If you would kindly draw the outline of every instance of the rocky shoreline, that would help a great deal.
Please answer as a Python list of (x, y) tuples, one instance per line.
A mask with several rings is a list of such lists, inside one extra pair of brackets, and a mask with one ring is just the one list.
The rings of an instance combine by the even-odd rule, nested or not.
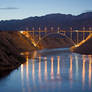
[(24, 51), (31, 51), (35, 49), (36, 49), (33, 45), (30, 40), (25, 37), (18, 32), (0, 32), (0, 72), (3, 71), (10, 71), (14, 69), (19, 67), (20, 65), (26, 61), (25, 58), (26, 57), (21, 56), (20, 53)]
[(92, 55), (92, 34), (90, 34), (87, 38), (75, 46), (73, 46), (71, 47), (71, 51), (77, 53), (89, 55)]

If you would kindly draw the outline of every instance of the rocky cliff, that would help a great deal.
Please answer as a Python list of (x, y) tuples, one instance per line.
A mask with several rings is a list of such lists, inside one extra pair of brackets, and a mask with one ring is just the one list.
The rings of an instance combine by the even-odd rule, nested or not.
[(24, 36), (18, 32), (0, 32), (0, 71), (12, 70), (13, 69), (18, 67), (21, 63), (25, 62), (25, 58), (19, 54), (23, 51), (31, 51), (35, 49), (36, 49), (31, 42), (31, 41)]
[(90, 34), (87, 38), (75, 46), (74, 46), (70, 49), (74, 52), (84, 54), (92, 54), (92, 34)]

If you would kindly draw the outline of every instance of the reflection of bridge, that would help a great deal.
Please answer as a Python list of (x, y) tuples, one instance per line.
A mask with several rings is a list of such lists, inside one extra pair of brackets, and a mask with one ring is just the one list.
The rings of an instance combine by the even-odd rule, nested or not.
[(39, 27), (39, 30), (34, 30), (34, 29), (30, 31), (28, 30), (24, 31), (20, 31), (20, 33), (31, 39), (33, 44), (35, 45), (33, 46), (37, 46), (37, 45), (41, 39), (42, 40), (44, 37), (48, 37), (49, 34), (54, 34), (52, 33), (57, 34), (61, 34), (61, 36), (64, 36), (70, 39), (76, 44), (77, 44), (82, 41), (85, 40), (86, 37), (88, 37), (88, 35), (92, 33), (92, 31), (90, 30), (72, 30), (68, 31), (57, 29), (59, 30), (55, 31), (52, 29), (48, 31), (47, 31), (46, 27), (44, 30), (41, 30)]
[[(71, 87), (73, 82), (74, 82), (73, 80), (75, 76), (73, 75), (75, 74), (77, 78), (81, 76), (82, 80), (81, 82), (82, 82), (83, 89), (85, 86), (86, 77), (88, 77), (89, 87), (90, 89), (92, 84), (91, 79), (92, 81), (91, 77), (92, 79), (91, 73), (92, 75), (92, 57), (91, 55), (87, 56), (83, 55), (82, 57), (81, 55), (81, 62), (79, 62), (80, 60), (79, 61), (79, 57), (76, 53), (73, 57), (72, 54), (68, 56), (68, 58), (69, 62), (65, 62), (66, 60), (66, 56), (56, 56), (58, 57), (51, 56), (50, 58), (46, 56), (42, 57), (44, 56), (40, 57), (42, 56), (38, 56), (38, 59), (35, 60), (35, 58), (37, 53), (36, 50), (33, 54), (33, 58), (32, 60), (31, 67), (29, 67), (30, 65), (30, 63), (28, 59), (29, 56), (26, 56), (26, 64), (23, 65), (22, 63), (21, 67), (21, 71), (22, 83), (24, 80), (23, 78), (25, 74), (25, 66), (26, 68), (26, 77), (29, 82), (30, 77), (31, 78), (34, 83), (36, 83), (36, 81), (38, 81), (43, 82), (44, 80), (47, 81), (49, 79), (53, 80), (57, 78), (58, 79), (64, 78), (63, 77), (63, 76), (66, 72), (69, 76), (70, 85)], [(86, 75), (86, 70), (89, 71)], [(56, 65), (58, 67), (53, 67)], [(85, 62), (90, 61), (87, 63)], [(78, 67), (83, 67), (81, 68), (80, 68)], [(29, 76), (33, 76), (31, 77)], [(51, 66), (48, 66), (49, 65)], [(81, 72), (80, 70), (81, 69)]]

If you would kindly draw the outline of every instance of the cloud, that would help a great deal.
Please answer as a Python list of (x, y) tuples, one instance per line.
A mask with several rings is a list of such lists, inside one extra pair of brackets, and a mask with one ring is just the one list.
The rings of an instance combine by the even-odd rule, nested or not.
[(15, 7), (3, 7), (1, 8), (0, 9), (1, 10), (16, 10), (20, 8)]
[(81, 13), (92, 12), (92, 10), (86, 10)]

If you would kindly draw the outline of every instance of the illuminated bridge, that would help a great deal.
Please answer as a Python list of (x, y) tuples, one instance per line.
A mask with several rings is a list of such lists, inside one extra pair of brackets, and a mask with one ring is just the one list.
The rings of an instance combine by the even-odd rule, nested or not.
[[(77, 44), (81, 42), (82, 40), (82, 42), (86, 40), (85, 39), (92, 33), (92, 30), (70, 30), (68, 31), (59, 29), (59, 28), (56, 30), (55, 31), (52, 27), (51, 30), (47, 30), (47, 28), (46, 28), (43, 30), (40, 29), (40, 28), (37, 30), (32, 29), (34, 30), (24, 30), (20, 31), (21, 34), (26, 36), (27, 38), (31, 39), (34, 46), (37, 46), (38, 44), (43, 38), (48, 37), (49, 34), (57, 34), (55, 35), (60, 34), (61, 36), (62, 38), (62, 36), (67, 38), (73, 41), (75, 43), (73, 44), (77, 46)], [(56, 36), (55, 38), (57, 38)]]

